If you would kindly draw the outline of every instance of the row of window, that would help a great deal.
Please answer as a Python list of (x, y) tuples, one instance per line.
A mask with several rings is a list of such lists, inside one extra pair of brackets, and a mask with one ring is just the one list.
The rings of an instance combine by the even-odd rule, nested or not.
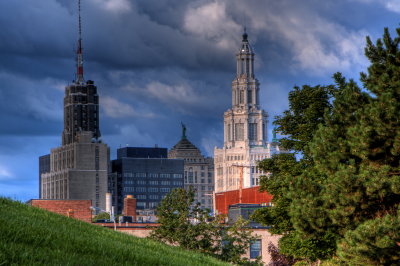
[(124, 187), (123, 190), (125, 192), (158, 192), (169, 193), (171, 190), (171, 188), (164, 188), (144, 187)]
[(142, 180), (133, 181), (131, 180), (125, 180), (124, 183), (126, 185), (147, 185), (145, 184), (152, 185), (162, 185), (167, 186), (171, 185), (176, 186), (183, 186), (183, 182), (181, 181), (168, 181), (148, 180), (150, 181)]
[(135, 199), (144, 200), (149, 199), (154, 200), (158, 200), (163, 198), (163, 196), (155, 194), (145, 195), (143, 194), (139, 194), (135, 196), (137, 198)]
[[(228, 141), (234, 141), (232, 140), (238, 141), (242, 141), (245, 139), (245, 135), (244, 130), (245, 124), (243, 123), (237, 123), (233, 124), (229, 124), (227, 125), (226, 134)], [(253, 141), (258, 140), (258, 124), (256, 123), (249, 123), (248, 126), (248, 139)], [(263, 139), (265, 139), (265, 126), (264, 124), (262, 125)]]
[[(137, 202), (137, 207), (139, 208), (156, 208), (159, 203), (160, 202)], [(146, 206), (147, 204), (147, 207)]]
[[(185, 176), (185, 184), (192, 184), (192, 183), (196, 184), (198, 183), (198, 179), (196, 176), (195, 178), (188, 176), (190, 177)], [(209, 182), (207, 182), (208, 184), (212, 184), (213, 183), (211, 178), (208, 178), (207, 181)], [(206, 184), (206, 180), (206, 179), (202, 179), (201, 178), (200, 183), (205, 184)]]
[(123, 177), (128, 178), (137, 177), (160, 178), (172, 178), (176, 179), (184, 177), (181, 175), (183, 174), (177, 174), (163, 173), (157, 174), (159, 173), (140, 173), (124, 172), (123, 175)]

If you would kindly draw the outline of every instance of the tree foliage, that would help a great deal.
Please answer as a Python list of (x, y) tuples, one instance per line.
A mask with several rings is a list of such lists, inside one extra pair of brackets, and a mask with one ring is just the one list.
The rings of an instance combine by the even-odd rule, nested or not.
[(237, 264), (257, 264), (259, 261), (251, 262), (247, 259), (242, 257), (248, 250), (251, 242), (257, 239), (247, 228), (247, 221), (240, 219), (232, 225), (228, 226), (222, 223), (223, 216), (211, 217), (208, 210), (204, 210), (200, 208), (199, 204), (194, 204), (194, 191), (191, 187), (188, 191), (179, 188), (171, 191), (161, 202), (157, 209), (159, 226), (152, 233), (150, 237), (156, 240), (172, 245), (177, 245), (190, 250), (194, 250), (211, 255), (225, 261), (231, 262)]
[(110, 214), (105, 212), (102, 212), (92, 218), (92, 221), (95, 222), (98, 220), (109, 220), (110, 218)]
[[(273, 226), (271, 232), (284, 235), (280, 241), (279, 247), (282, 253), (310, 261), (338, 256), (348, 263), (356, 265), (369, 264), (390, 264), (398, 258), (400, 242), (398, 242), (398, 211), (400, 199), (400, 29), (396, 29), (398, 37), (392, 39), (387, 28), (383, 37), (374, 44), (368, 37), (365, 53), (371, 63), (368, 69), (368, 74), (361, 73), (362, 90), (353, 80), (348, 81), (338, 73), (334, 75), (335, 85), (324, 87), (320, 86), (296, 88), (289, 94), (289, 110), (275, 120), (279, 132), (285, 136), (280, 144), (294, 153), (277, 155), (260, 163), (260, 167), (271, 175), (262, 179), (261, 187), (274, 195), (274, 207), (257, 214), (258, 219)], [(295, 153), (303, 155), (301, 159), (296, 158)], [(392, 235), (390, 239), (384, 235)]]
[(297, 261), (291, 257), (286, 256), (280, 253), (278, 247), (276, 246), (271, 242), (270, 242), (267, 249), (271, 257), (271, 261), (270, 265), (273, 266), (281, 266), (292, 265)]

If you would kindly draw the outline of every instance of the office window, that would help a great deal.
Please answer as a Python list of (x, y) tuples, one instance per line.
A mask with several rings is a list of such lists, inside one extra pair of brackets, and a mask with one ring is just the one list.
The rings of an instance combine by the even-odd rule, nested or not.
[(170, 181), (161, 181), (161, 185), (170, 185)]
[(151, 178), (157, 178), (158, 176), (158, 174), (156, 173), (148, 173), (148, 177)]
[(139, 185), (146, 185), (146, 181), (144, 180), (138, 180), (137, 183)]
[(258, 239), (256, 240), (250, 244), (250, 259), (254, 259), (262, 255), (261, 252), (261, 239)]
[(188, 179), (188, 183), (193, 183), (193, 171), (192, 167), (189, 168)]
[(182, 174), (173, 174), (173, 178), (182, 178)]
[(170, 188), (160, 188), (160, 192), (169, 193), (170, 192)]
[(158, 202), (149, 202), (148, 206), (150, 207), (148, 208), (156, 208), (158, 204)]
[(146, 192), (146, 187), (136, 187), (136, 192)]
[(136, 177), (146, 177), (146, 173), (136, 173)]
[(252, 102), (252, 92), (253, 91), (249, 90), (247, 92), (247, 99), (249, 104), (253, 103)]
[(159, 184), (158, 181), (149, 181), (149, 185), (158, 185)]
[(139, 199), (146, 199), (147, 198), (146, 195), (137, 195), (136, 198)]
[(201, 177), (205, 177), (205, 173), (203, 172), (201, 172)]
[(159, 191), (158, 188), (150, 187), (148, 188), (148, 192), (158, 192)]
[(257, 123), (250, 123), (249, 126), (249, 139), (252, 140), (257, 140)]
[(236, 123), (235, 126), (235, 140), (238, 141), (242, 141), (244, 138), (244, 124), (242, 123)]
[(160, 174), (160, 178), (170, 178), (170, 174)]
[(149, 199), (154, 199), (155, 200), (159, 199), (159, 196), (157, 195), (149, 195)]
[(182, 186), (183, 185), (181, 181), (173, 181), (173, 185), (176, 186)]
[(146, 206), (146, 202), (137, 202), (136, 206), (137, 204), (137, 207), (141, 207), (145, 208)]

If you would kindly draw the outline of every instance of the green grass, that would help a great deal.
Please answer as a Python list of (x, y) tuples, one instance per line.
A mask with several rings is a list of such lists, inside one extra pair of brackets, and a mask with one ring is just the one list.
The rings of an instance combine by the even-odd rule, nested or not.
[(108, 229), (69, 218), (0, 197), (0, 265), (183, 265), (187, 266), (196, 265), (228, 265), (220, 261), (208, 256), (195, 252), (186, 251), (178, 247), (172, 247), (147, 239), (138, 238)]

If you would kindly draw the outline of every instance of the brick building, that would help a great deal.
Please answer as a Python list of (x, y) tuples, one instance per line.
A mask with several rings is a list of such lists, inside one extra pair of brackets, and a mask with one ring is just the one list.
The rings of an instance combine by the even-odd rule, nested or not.
[(84, 221), (90, 223), (92, 219), (91, 200), (49, 200), (37, 199), (33, 199), (28, 202), (29, 205), (50, 211), (56, 213), (69, 217)]

